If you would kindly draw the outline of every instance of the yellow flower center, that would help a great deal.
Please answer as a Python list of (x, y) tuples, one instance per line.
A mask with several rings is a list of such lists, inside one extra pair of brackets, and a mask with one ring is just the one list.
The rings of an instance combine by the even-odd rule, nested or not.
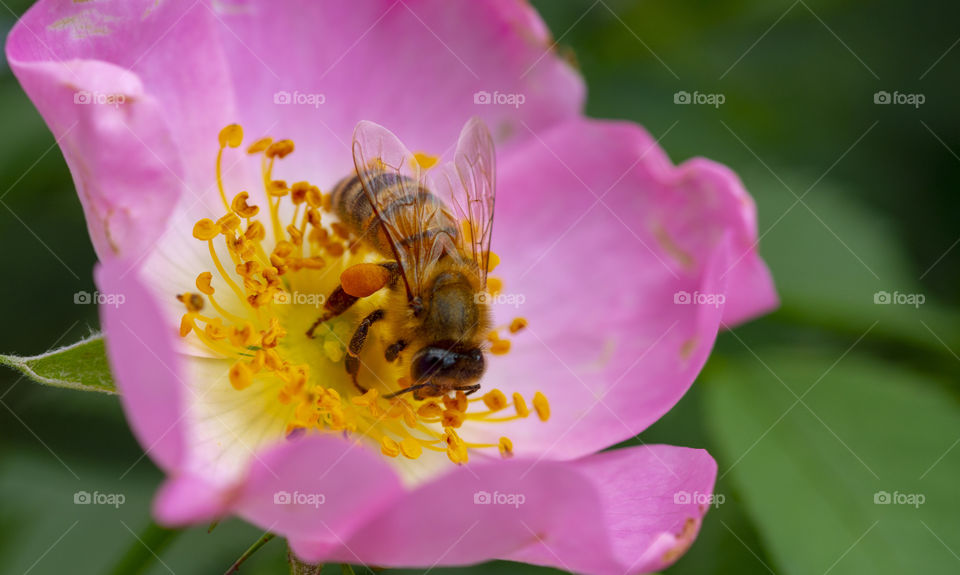
[[(308, 332), (323, 310), (325, 299), (338, 285), (342, 271), (356, 264), (377, 261), (380, 256), (352, 236), (330, 211), (329, 196), (305, 180), (291, 184), (273, 178), (274, 163), (295, 151), (293, 141), (261, 138), (246, 149), (251, 156), (260, 156), (266, 213), (250, 202), (250, 194), (244, 190), (228, 199), (220, 169), (225, 149), (241, 147), (244, 131), (236, 123), (221, 130), (216, 165), (217, 182), (225, 214), (217, 220), (203, 219), (194, 224), (193, 237), (208, 244), (212, 269), (196, 276), (195, 291), (178, 295), (186, 310), (180, 325), (180, 337), (196, 337), (213, 356), (230, 359), (229, 384), (239, 393), (254, 393), (261, 402), (278, 402), (286, 416), (287, 436), (308, 432), (358, 434), (378, 443), (384, 456), (417, 459), (427, 450), (445, 453), (456, 464), (466, 463), (469, 449), (497, 449), (503, 458), (513, 456), (513, 441), (502, 436), (496, 444), (466, 442), (457, 431), (466, 422), (501, 423), (531, 416), (526, 400), (516, 392), (509, 398), (497, 388), (471, 399), (460, 390), (454, 395), (420, 399), (411, 394), (386, 397), (411, 385), (406, 368), (384, 360), (383, 345), (375, 337), (361, 357), (361, 376), (367, 389), (364, 393), (354, 386), (343, 365), (351, 335), (363, 316), (359, 309), (352, 309)], [(515, 318), (510, 324), (495, 328), (488, 334), (490, 354), (508, 354), (511, 342), (499, 333), (517, 334), (528, 324), (524, 318)], [(535, 414), (545, 422), (551, 413), (546, 397), (538, 391), (532, 399)], [(488, 277), (487, 291), (495, 295), (502, 287), (502, 280)], [(364, 298), (355, 308), (378, 304), (383, 293)], [(292, 203), (292, 218), (281, 217), (281, 203)], [(500, 261), (491, 253), (490, 262)]]

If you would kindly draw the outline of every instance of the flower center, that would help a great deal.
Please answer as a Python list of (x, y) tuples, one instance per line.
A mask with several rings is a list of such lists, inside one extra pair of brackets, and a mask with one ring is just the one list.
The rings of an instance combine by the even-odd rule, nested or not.
[[(363, 316), (360, 309), (352, 309), (312, 330), (311, 326), (321, 316), (325, 299), (338, 286), (340, 273), (358, 263), (379, 261), (380, 256), (356, 238), (331, 214), (329, 196), (305, 180), (291, 184), (273, 178), (274, 163), (295, 151), (293, 141), (261, 138), (246, 149), (251, 156), (260, 156), (266, 213), (250, 202), (250, 194), (244, 190), (229, 200), (220, 169), (225, 149), (240, 147), (244, 136), (241, 126), (234, 124), (221, 130), (216, 165), (217, 182), (225, 214), (217, 220), (201, 219), (193, 228), (193, 237), (208, 244), (212, 269), (198, 274), (195, 291), (176, 296), (187, 309), (180, 323), (180, 337), (195, 338), (212, 355), (230, 360), (229, 383), (239, 393), (253, 393), (267, 407), (279, 407), (285, 418), (287, 437), (309, 432), (358, 434), (378, 443), (384, 456), (417, 459), (427, 450), (444, 453), (456, 464), (466, 463), (469, 449), (498, 449), (503, 458), (513, 456), (513, 442), (502, 436), (496, 444), (468, 442), (458, 432), (465, 422), (496, 424), (532, 416), (526, 400), (519, 392), (508, 397), (497, 388), (479, 397), (469, 398), (463, 393), (421, 399), (411, 393), (390, 396), (412, 385), (407, 368), (384, 359), (383, 344), (375, 338), (361, 356), (363, 391), (355, 385), (343, 367), (351, 336)], [(510, 337), (526, 327), (526, 319), (516, 318), (509, 324), (490, 330), (488, 352), (499, 356), (510, 352)], [(542, 421), (549, 419), (550, 409), (545, 395), (537, 391), (532, 398), (533, 412)], [(355, 308), (382, 303), (382, 293), (365, 298)], [(487, 291), (495, 295), (503, 284), (497, 278), (488, 278)], [(426, 169), (435, 159), (418, 153), (417, 158)]]

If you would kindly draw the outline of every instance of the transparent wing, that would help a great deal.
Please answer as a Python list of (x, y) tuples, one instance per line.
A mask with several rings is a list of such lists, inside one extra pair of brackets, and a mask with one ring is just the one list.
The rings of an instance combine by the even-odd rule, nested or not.
[(361, 121), (354, 131), (353, 152), (355, 167), (366, 195), (380, 224), (381, 231), (367, 231), (383, 235), (369, 240), (388, 243), (400, 266), (409, 299), (420, 296), (428, 270), (443, 253), (455, 251), (457, 230), (448, 223), (454, 221), (439, 199), (429, 192), (425, 170), (421, 168), (415, 157), (392, 132), (372, 122)]
[(435, 183), (438, 194), (448, 198), (461, 229), (455, 240), (461, 254), (473, 261), (485, 288), (488, 271), (496, 188), (495, 184), (496, 176), (495, 153), (492, 137), (485, 123), (475, 116), (466, 124), (461, 132), (453, 161), (445, 165)]

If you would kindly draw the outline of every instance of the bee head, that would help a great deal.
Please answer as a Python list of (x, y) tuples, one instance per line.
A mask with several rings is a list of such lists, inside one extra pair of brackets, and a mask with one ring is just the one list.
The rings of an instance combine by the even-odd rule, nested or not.
[(416, 382), (424, 382), (431, 381), (442, 387), (470, 384), (480, 379), (485, 370), (485, 359), (482, 350), (476, 347), (465, 346), (454, 343), (439, 342), (424, 347), (415, 353), (411, 362), (411, 378)]

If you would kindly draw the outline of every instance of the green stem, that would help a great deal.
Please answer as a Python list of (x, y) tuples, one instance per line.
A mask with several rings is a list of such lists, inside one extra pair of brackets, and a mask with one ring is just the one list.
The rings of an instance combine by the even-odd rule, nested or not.
[(230, 575), (239, 571), (240, 566), (252, 555), (267, 543), (275, 537), (275, 535), (271, 533), (267, 533), (262, 536), (243, 553), (223, 575)]
[(159, 556), (167, 546), (175, 540), (183, 531), (163, 528), (151, 521), (139, 535), (135, 535), (134, 540), (121, 558), (110, 572), (111, 575), (136, 575), (145, 572), (155, 561), (159, 560)]
[(290, 568), (290, 575), (319, 575), (323, 568), (323, 564), (310, 564), (302, 562), (293, 552), (288, 545), (288, 561)]

